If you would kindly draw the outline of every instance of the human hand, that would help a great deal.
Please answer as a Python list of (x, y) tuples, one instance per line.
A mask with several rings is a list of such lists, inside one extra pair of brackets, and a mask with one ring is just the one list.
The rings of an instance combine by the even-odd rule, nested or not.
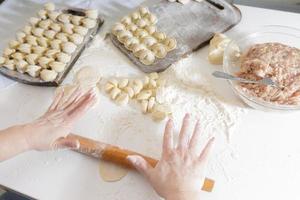
[(199, 199), (201, 188), (205, 178), (204, 174), (209, 155), (214, 139), (212, 137), (201, 150), (198, 145), (201, 141), (201, 137), (199, 127), (199, 122), (196, 123), (192, 136), (189, 135), (188, 129), (190, 122), (188, 113), (184, 118), (179, 137), (178, 145), (175, 147), (173, 143), (173, 124), (172, 120), (168, 120), (165, 130), (163, 142), (163, 148), (162, 157), (154, 169), (141, 157), (136, 155), (132, 156), (128, 156), (129, 161), (133, 164), (140, 173), (144, 175), (153, 187), (156, 192), (162, 197), (168, 200), (187, 200)]
[(94, 104), (96, 100), (95, 94), (91, 89), (89, 92), (83, 93), (78, 87), (70, 96), (66, 97), (63, 91), (57, 94), (53, 102), (45, 114), (35, 121), (26, 125), (24, 133), (29, 149), (42, 150), (49, 150), (63, 147), (76, 148), (78, 147), (79, 143), (66, 137), (70, 132), (73, 125), (79, 118), (83, 116), (90, 107)]

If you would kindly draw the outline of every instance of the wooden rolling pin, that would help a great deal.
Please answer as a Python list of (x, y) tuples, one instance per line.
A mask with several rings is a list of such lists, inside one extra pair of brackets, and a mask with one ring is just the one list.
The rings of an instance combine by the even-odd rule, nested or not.
[[(90, 139), (80, 136), (72, 134), (68, 135), (70, 136), (66, 136), (69, 138), (78, 140), (80, 144), (80, 148), (75, 150), (76, 151), (84, 154), (90, 156), (101, 159), (129, 168), (134, 169), (134, 166), (127, 160), (127, 156), (130, 155), (139, 155), (143, 157), (152, 167), (155, 167), (158, 162), (158, 160), (140, 154), (129, 150), (123, 149), (119, 147), (108, 144), (107, 144)], [(204, 185), (203, 183), (202, 190), (204, 191), (211, 192), (214, 186), (214, 180), (206, 178), (205, 177)]]

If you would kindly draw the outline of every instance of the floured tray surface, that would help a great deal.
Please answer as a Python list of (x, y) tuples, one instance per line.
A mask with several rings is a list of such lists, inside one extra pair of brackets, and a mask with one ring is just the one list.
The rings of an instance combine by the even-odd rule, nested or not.
[(238, 23), (241, 19), (241, 14), (238, 8), (222, 0), (205, 0), (201, 2), (191, 1), (184, 5), (175, 2), (171, 3), (165, 0), (148, 7), (150, 11), (157, 16), (158, 20), (156, 26), (160, 32), (165, 32), (168, 37), (174, 37), (177, 42), (177, 48), (174, 50), (169, 52), (165, 58), (161, 59), (156, 59), (152, 65), (145, 65), (138, 60), (131, 52), (127, 50), (123, 44), (118, 41), (117, 37), (112, 34), (110, 34), (111, 39), (115, 46), (116, 46), (134, 63), (143, 71), (147, 73), (152, 72), (159, 72), (164, 70), (170, 66), (173, 63), (179, 60), (186, 55), (206, 44), (214, 34), (226, 31)]
[[(78, 45), (76, 51), (73, 53), (70, 61), (63, 72), (60, 72), (55, 80), (50, 82), (44, 81), (41, 78), (37, 77), (32, 77), (27, 74), (23, 74), (16, 71), (11, 70), (4, 67), (0, 67), (0, 74), (4, 75), (4, 76), (17, 81), (20, 82), (31, 85), (42, 86), (58, 86), (64, 79), (68, 73), (72, 68), (80, 56), (83, 51), (89, 43), (98, 32), (104, 21), (102, 19), (98, 18), (96, 24), (97, 25), (93, 28), (89, 29), (88, 33), (85, 35), (84, 40), (82, 44)], [(67, 8), (62, 10), (65, 13), (69, 13), (75, 15), (83, 16), (84, 14), (84, 9), (72, 8)]]

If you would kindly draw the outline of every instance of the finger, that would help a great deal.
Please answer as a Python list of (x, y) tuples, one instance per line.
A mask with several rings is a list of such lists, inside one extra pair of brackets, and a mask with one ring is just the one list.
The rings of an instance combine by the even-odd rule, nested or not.
[(145, 159), (140, 156), (136, 155), (131, 155), (126, 158), (130, 161), (130, 162), (138, 171), (140, 173), (144, 176), (149, 179), (150, 177), (150, 170), (153, 169), (147, 162)]
[(87, 110), (94, 105), (96, 101), (96, 97), (94, 93), (92, 94), (87, 94), (79, 99), (78, 101), (70, 105), (66, 110), (68, 118), (70, 121), (74, 121), (81, 117), (83, 115), (84, 115)]
[(64, 92), (62, 91), (60, 92), (56, 95), (55, 96), (54, 100), (53, 101), (48, 110), (48, 111), (55, 110), (58, 105), (58, 104), (61, 100), (64, 94)]
[(183, 120), (183, 121), (179, 137), (178, 146), (177, 148), (180, 150), (183, 150), (187, 148), (189, 141), (189, 136), (188, 129), (190, 122), (190, 115), (188, 114), (186, 114)]
[(173, 126), (174, 128), (173, 121), (170, 119), (169, 119), (166, 125), (164, 134), (163, 143), (163, 151), (162, 156), (164, 157), (168, 156), (170, 152), (173, 148)]
[(80, 142), (76, 139), (72, 138), (68, 138), (60, 137), (62, 138), (58, 138), (54, 143), (53, 142), (52, 149), (56, 150), (57, 149), (66, 149), (64, 148), (71, 149), (78, 149), (80, 146)]
[(201, 134), (199, 133), (201, 133), (200, 129), (200, 125), (199, 121), (197, 121), (195, 126), (193, 134), (190, 141), (189, 148), (191, 152), (196, 152), (197, 150), (198, 145), (200, 142), (200, 138)]
[(204, 163), (204, 165), (207, 161), (213, 145), (215, 137), (214, 139), (214, 137), (210, 139), (207, 143), (205, 147), (202, 151), (199, 158), (200, 163)]
[(68, 93), (64, 92), (65, 95), (68, 95), (66, 99), (63, 101), (62, 101), (58, 104), (58, 108), (62, 110), (64, 109), (77, 100), (82, 96), (82, 92), (80, 91), (79, 86), (76, 86), (76, 87), (71, 94), (66, 94)]

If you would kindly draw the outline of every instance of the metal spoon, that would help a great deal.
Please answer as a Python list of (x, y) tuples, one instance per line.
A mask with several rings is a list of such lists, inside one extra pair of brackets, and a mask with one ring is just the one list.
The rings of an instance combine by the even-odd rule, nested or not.
[(269, 78), (264, 78), (260, 80), (257, 81), (251, 80), (246, 79), (234, 76), (230, 74), (228, 74), (224, 72), (218, 71), (216, 71), (211, 74), (217, 78), (221, 78), (229, 80), (237, 81), (245, 83), (253, 83), (265, 85), (269, 85), (274, 87), (278, 87), (280, 86), (271, 79)]

